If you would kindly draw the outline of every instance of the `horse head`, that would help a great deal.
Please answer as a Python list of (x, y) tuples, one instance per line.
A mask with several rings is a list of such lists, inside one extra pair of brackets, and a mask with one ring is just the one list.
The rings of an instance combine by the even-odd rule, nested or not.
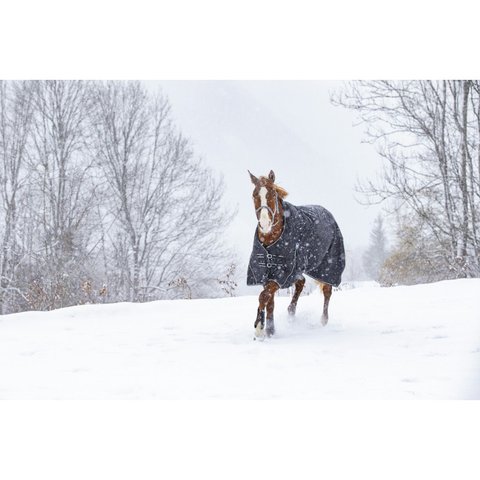
[(287, 193), (284, 189), (275, 184), (275, 175), (272, 169), (267, 177), (261, 176), (258, 178), (249, 171), (251, 180), (255, 187), (252, 195), (260, 233), (264, 235), (268, 235), (272, 232), (272, 228), (280, 222), (282, 216), (281, 199), (285, 198)]

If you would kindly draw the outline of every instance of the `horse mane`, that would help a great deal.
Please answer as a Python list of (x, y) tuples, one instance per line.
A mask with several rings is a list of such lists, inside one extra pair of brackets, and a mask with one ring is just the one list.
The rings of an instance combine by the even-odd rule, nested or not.
[(273, 186), (278, 195), (281, 199), (284, 199), (288, 194), (288, 192), (283, 188), (275, 184)]
[(277, 193), (280, 198), (283, 199), (288, 196), (288, 191), (287, 191), (282, 187), (278, 185), (273, 183), (266, 177), (261, 176), (260, 179), (266, 182), (270, 182), (272, 187)]

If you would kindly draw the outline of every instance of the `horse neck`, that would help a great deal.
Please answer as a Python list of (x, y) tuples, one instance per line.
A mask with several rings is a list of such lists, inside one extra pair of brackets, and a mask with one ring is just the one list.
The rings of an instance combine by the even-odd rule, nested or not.
[(282, 234), (284, 225), (284, 210), (283, 206), (282, 201), (279, 200), (278, 205), (278, 210), (273, 219), (274, 226), (272, 228), (271, 232), (267, 234), (261, 233), (257, 226), (257, 234), (262, 244), (268, 246), (274, 243), (279, 239)]

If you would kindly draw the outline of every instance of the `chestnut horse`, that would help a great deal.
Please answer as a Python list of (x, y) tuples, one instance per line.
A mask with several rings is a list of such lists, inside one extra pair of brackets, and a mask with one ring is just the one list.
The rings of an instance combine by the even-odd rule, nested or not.
[[(345, 265), (345, 255), (342, 235), (331, 213), (320, 206), (307, 206), (297, 207), (285, 201), (287, 191), (275, 184), (275, 174), (272, 170), (267, 177), (256, 177), (249, 172), (251, 180), (254, 185), (253, 198), (258, 224), (255, 232), (253, 248), (247, 278), (247, 285), (263, 285), (263, 290), (260, 294), (257, 315), (254, 325), (256, 337), (263, 338), (265, 334), (270, 337), (275, 333), (274, 320), (274, 295), (280, 288), (295, 287), (294, 293), (287, 312), (291, 315), (295, 315), (297, 303), (305, 284), (304, 273), (315, 279), (319, 285), (324, 297), (322, 324), (326, 325), (328, 321), (328, 308), (333, 286), (339, 286)], [(265, 308), (267, 314), (265, 327)]]

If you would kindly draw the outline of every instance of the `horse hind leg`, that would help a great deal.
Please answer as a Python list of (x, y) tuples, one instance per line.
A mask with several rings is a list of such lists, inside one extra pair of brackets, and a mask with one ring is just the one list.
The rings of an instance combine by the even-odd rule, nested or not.
[(299, 297), (304, 287), (305, 283), (305, 278), (302, 276), (300, 279), (295, 282), (295, 291), (292, 297), (291, 303), (288, 307), (288, 312), (291, 316), (295, 315), (296, 311), (296, 308)]
[(332, 286), (324, 283), (318, 282), (320, 288), (323, 293), (324, 297), (324, 301), (323, 312), (321, 320), (322, 325), (325, 326), (328, 322), (329, 317), (328, 316), (328, 309), (330, 298), (332, 294)]

